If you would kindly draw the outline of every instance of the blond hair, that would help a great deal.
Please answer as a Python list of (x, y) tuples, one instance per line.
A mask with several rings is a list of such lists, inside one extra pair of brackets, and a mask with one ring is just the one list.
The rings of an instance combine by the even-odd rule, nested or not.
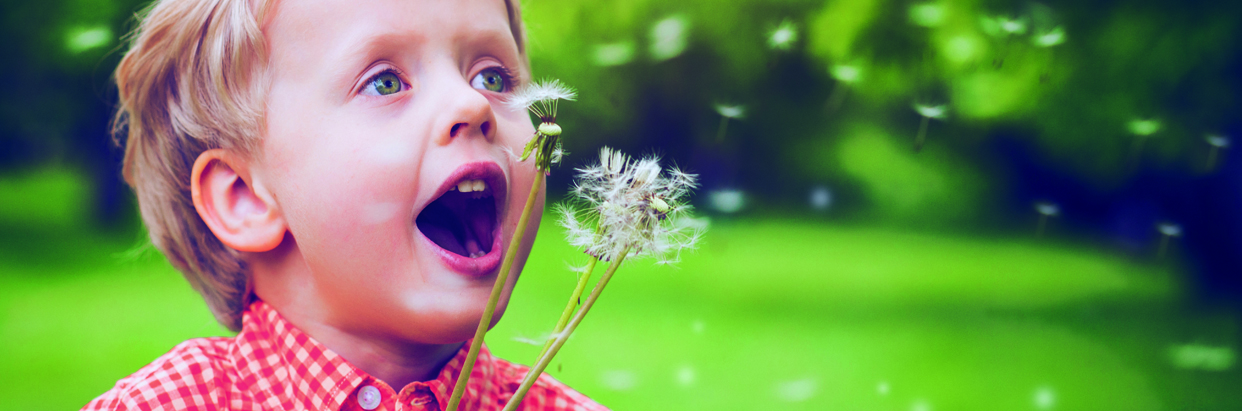
[[(268, 87), (267, 52), (261, 26), (272, 9), (273, 0), (157, 0), (140, 18), (139, 27), (130, 35), (131, 46), (115, 71), (120, 103), (112, 130), (119, 144), (124, 145), (123, 176), (136, 193), (140, 211), (152, 242), (203, 297), (218, 322), (235, 332), (241, 328), (241, 315), (253, 298), (248, 267), (237, 251), (223, 244), (208, 228), (195, 209), (190, 191), (192, 167), (198, 156), (206, 150), (221, 148), (252, 156), (258, 148), (264, 125), (265, 98)], [(525, 61), (525, 39), (516, 1), (505, 0), (512, 34)]]

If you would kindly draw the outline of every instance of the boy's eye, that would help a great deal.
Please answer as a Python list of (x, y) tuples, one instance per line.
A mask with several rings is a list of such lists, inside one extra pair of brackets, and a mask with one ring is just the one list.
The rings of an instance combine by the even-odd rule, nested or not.
[(508, 88), (507, 79), (503, 72), (496, 68), (488, 68), (475, 75), (471, 82), (472, 87), (482, 90), (486, 90), (496, 92), (504, 92)]
[(396, 93), (402, 91), (404, 85), (398, 76), (391, 72), (384, 72), (372, 78), (365, 88), (363, 93), (369, 95), (378, 95), (382, 96)]

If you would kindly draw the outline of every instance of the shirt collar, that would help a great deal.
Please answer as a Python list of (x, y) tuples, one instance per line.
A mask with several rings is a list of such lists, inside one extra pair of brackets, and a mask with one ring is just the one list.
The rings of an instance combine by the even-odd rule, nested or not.
[[(236, 337), (233, 356), (238, 372), (238, 388), (248, 388), (266, 399), (261, 402), (283, 409), (299, 408), (336, 410), (355, 408), (347, 400), (356, 400), (355, 392), (368, 384), (379, 388), (387, 409), (394, 409), (392, 402), (424, 401), (413, 397), (431, 394), (442, 408), (447, 404), (458, 375), (466, 358), (470, 342), (466, 342), (453, 358), (443, 367), (436, 379), (423, 382), (414, 382), (396, 392), (385, 384), (350, 364), (343, 358), (288, 322), (274, 308), (257, 299), (243, 315), (243, 328)], [(494, 401), (506, 401), (513, 387), (503, 387), (498, 381), (513, 379), (498, 375), (495, 359), (486, 348), (482, 346), (461, 403), (461, 409), (477, 409), (479, 405)]]

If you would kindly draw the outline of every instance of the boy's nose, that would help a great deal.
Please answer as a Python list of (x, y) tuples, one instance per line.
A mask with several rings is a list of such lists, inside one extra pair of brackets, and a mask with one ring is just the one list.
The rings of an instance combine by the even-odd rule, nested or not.
[(446, 145), (459, 138), (467, 138), (471, 136), (480, 136), (490, 142), (494, 140), (495, 128), (495, 120), (489, 99), (473, 88), (465, 81), (460, 85), (455, 85), (447, 90), (444, 123), (439, 129), (440, 137), (437, 142), (441, 145)]

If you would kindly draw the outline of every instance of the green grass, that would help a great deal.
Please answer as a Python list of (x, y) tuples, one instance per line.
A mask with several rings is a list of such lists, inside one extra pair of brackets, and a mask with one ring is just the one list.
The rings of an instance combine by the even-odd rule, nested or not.
[[(1240, 409), (1242, 401), (1235, 393), (1242, 379), (1236, 364), (1222, 371), (1179, 368), (1168, 358), (1171, 347), (1192, 342), (1236, 351), (1239, 336), (1236, 316), (1180, 309), (1178, 283), (1165, 271), (1080, 244), (905, 232), (794, 221), (740, 221), (716, 223), (701, 249), (676, 268), (660, 268), (641, 261), (626, 265), (549, 370), (556, 377), (614, 409), (711, 409), (990, 410), (1038, 410), (1036, 396), (1044, 396), (1058, 410)], [(212, 320), (201, 300), (159, 256), (123, 257), (130, 242), (63, 231), (5, 234), (0, 264), (0, 409), (71, 409), (79, 406), (186, 338), (228, 334)], [(487, 339), (494, 352), (515, 362), (532, 363), (538, 347), (518, 340), (540, 337), (550, 329), (575, 280), (564, 264), (583, 257), (563, 243), (548, 220), (506, 316)]]

